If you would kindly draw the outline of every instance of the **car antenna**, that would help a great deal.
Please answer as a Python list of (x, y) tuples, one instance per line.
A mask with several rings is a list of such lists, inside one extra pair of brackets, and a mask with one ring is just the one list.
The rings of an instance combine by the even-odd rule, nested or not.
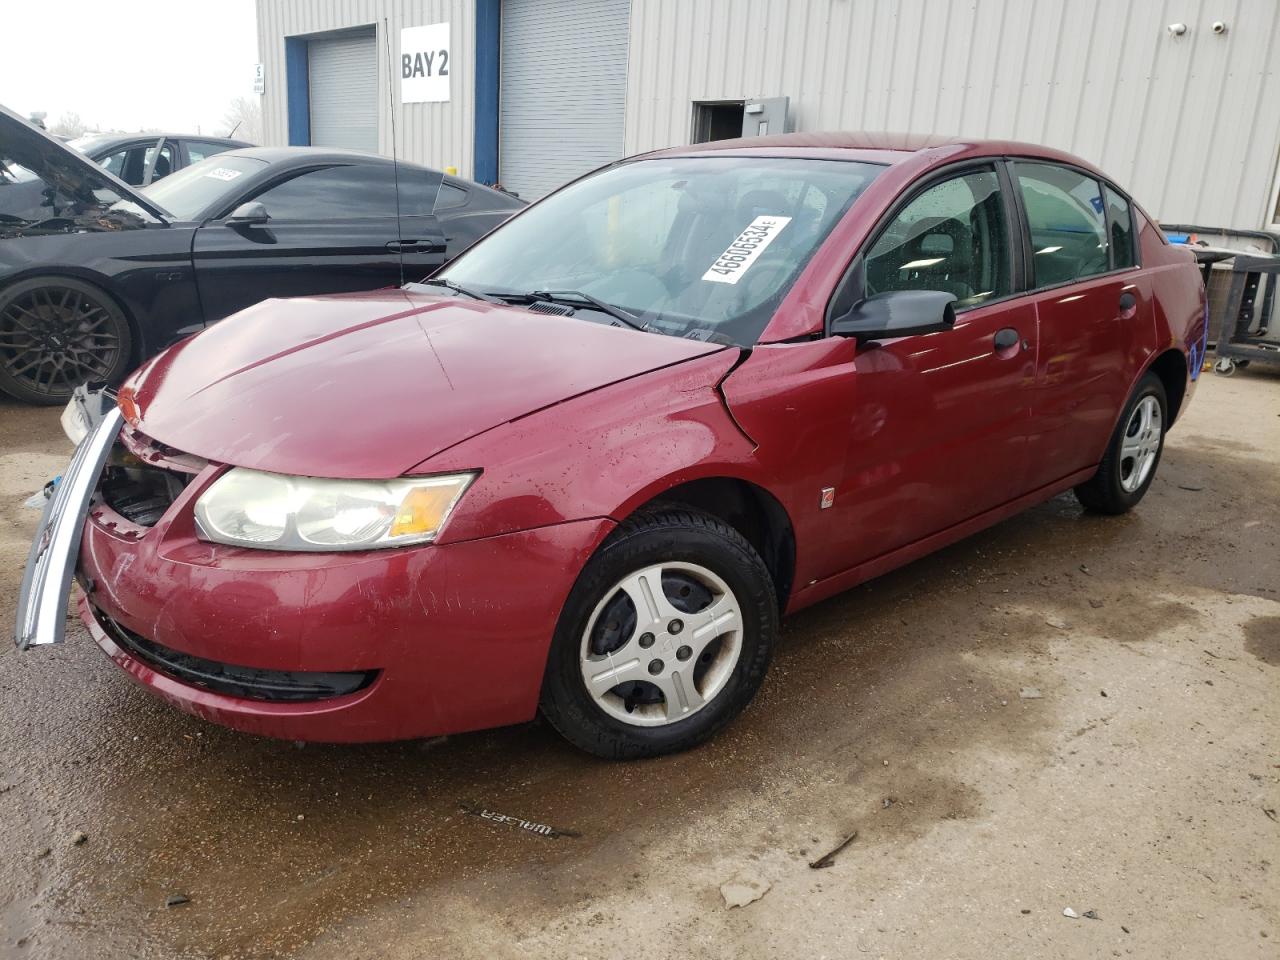
[(384, 38), (385, 42), (391, 146), (396, 201), (397, 239), (397, 254), (399, 262), (400, 287), (405, 285), (403, 239), (403, 227), (401, 215), (400, 186), (399, 182), (395, 116), (394, 89), (389, 24), (384, 16)]

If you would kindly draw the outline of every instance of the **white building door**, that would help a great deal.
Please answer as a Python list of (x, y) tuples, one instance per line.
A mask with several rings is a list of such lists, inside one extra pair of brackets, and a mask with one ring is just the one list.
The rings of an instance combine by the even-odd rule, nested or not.
[(572, 179), (622, 156), (629, 34), (630, 0), (503, 0), (502, 11), (501, 87), (499, 177), (502, 186), (528, 200), (537, 199)]
[(377, 49), (374, 28), (357, 31), (348, 31), (338, 35), (313, 39), (308, 42), (308, 76), (310, 96), (311, 145), (359, 150), (376, 153), (378, 148)]

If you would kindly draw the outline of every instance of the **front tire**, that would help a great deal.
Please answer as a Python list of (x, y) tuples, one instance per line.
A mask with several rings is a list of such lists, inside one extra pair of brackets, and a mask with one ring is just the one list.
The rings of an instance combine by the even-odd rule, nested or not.
[(1162, 454), (1165, 431), (1168, 423), (1166, 390), (1158, 376), (1149, 372), (1139, 382), (1127, 404), (1094, 476), (1074, 489), (1077, 499), (1087, 509), (1106, 514), (1119, 515), (1132, 509), (1143, 497), (1152, 483)]
[(64, 277), (48, 276), (31, 278), (0, 290), (0, 391), (27, 403), (47, 405), (65, 403), (76, 386), (86, 382), (118, 383), (128, 371), (134, 345), (129, 322), (116, 302), (100, 289), (83, 281)]
[(620, 525), (585, 566), (567, 600), (554, 635), (542, 690), (541, 711), (553, 727), (575, 746), (606, 759), (632, 759), (686, 750), (709, 739), (743, 710), (763, 681), (778, 628), (778, 609), (772, 580), (761, 558), (740, 533), (711, 514), (675, 507), (638, 514)]

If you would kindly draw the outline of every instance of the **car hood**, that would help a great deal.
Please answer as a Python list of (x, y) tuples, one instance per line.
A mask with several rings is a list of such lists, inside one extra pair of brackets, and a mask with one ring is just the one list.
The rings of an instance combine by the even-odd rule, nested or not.
[[(121, 229), (116, 220), (130, 226), (137, 216), (128, 210), (103, 210), (103, 202), (93, 192), (107, 187), (115, 196), (129, 201), (160, 222), (166, 220), (159, 208), (150, 200), (93, 161), (0, 105), (0, 236), (20, 236), (32, 232), (31, 218), (19, 215), (38, 205), (41, 209), (40, 219), (56, 221), (56, 232)], [(63, 202), (57, 210), (44, 196), (47, 186), (57, 184)]]
[(453, 445), (508, 421), (609, 384), (719, 350), (725, 347), (483, 302), (389, 290), (366, 294), (264, 301), (169, 349), (138, 370), (120, 391), (121, 405), (133, 425), (161, 444), (214, 461), (297, 475), (348, 478), (393, 478)]

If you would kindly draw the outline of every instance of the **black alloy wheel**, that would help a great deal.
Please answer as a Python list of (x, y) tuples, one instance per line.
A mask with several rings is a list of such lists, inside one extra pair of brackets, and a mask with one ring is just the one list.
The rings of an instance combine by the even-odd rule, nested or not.
[(36, 277), (0, 290), (0, 390), (19, 400), (35, 404), (58, 404), (66, 401), (76, 386), (88, 382), (118, 383), (129, 367), (133, 345), (129, 324), (121, 309), (104, 292), (83, 281), (59, 277)]

